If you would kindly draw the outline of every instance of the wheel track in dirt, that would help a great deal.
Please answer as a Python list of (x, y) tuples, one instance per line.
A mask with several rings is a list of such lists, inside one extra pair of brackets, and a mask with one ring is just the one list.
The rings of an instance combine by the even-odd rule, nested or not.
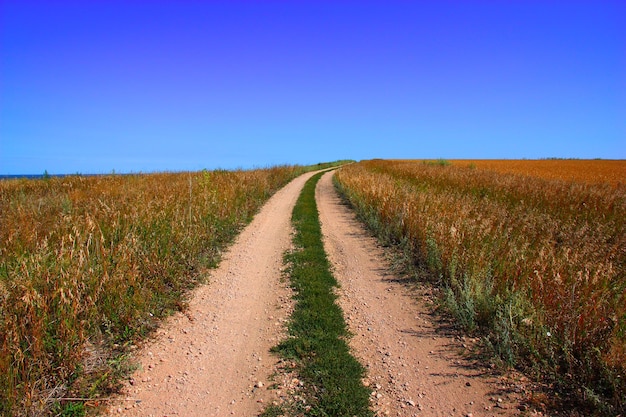
[(434, 314), (429, 291), (426, 287), (421, 289), (392, 274), (381, 248), (356, 219), (355, 214), (341, 200), (333, 185), (332, 172), (324, 175), (318, 183), (316, 196), (326, 251), (334, 268), (333, 272), (341, 287), (338, 291), (340, 304), (353, 337), (349, 340), (352, 351), (367, 370), (366, 383), (373, 389), (372, 408), (380, 415), (405, 416), (492, 416), (518, 415), (518, 395), (511, 392), (511, 380), (489, 376), (489, 369), (464, 357), (461, 353), (465, 350), (462, 339)]
[(218, 268), (210, 272), (209, 282), (194, 291), (185, 314), (177, 314), (166, 321), (153, 340), (145, 344), (135, 358), (140, 367), (123, 390), (126, 397), (137, 401), (121, 401), (109, 407), (111, 415), (146, 416), (255, 416), (273, 396), (272, 391), (266, 389), (268, 378), (274, 370), (276, 359), (268, 350), (282, 338), (291, 303), (287, 283), (281, 283), (283, 254), (291, 245), (291, 213), (304, 184), (314, 173), (307, 173), (295, 179), (274, 195), (270, 199), (224, 254)]

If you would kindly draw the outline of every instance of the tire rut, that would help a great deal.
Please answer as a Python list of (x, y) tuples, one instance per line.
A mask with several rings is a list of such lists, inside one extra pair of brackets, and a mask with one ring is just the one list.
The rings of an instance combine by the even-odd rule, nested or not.
[(267, 389), (267, 380), (274, 371), (277, 360), (269, 351), (283, 336), (291, 302), (287, 283), (280, 283), (284, 252), (291, 246), (291, 213), (304, 184), (314, 173), (307, 173), (295, 179), (273, 196), (237, 238), (233, 245), (226, 251), (218, 268), (210, 272), (209, 283), (195, 290), (185, 313), (173, 315), (157, 332), (156, 337), (139, 350), (135, 359), (139, 367), (123, 390), (125, 397), (110, 407), (110, 415), (147, 416), (256, 416), (272, 398), (273, 392)]
[(432, 295), (427, 287), (419, 287), (391, 273), (382, 249), (357, 220), (354, 214), (341, 200), (333, 185), (332, 172), (324, 175), (318, 184), (316, 196), (325, 243), (325, 249), (334, 268), (334, 273), (341, 286), (339, 301), (353, 336), (349, 342), (353, 353), (367, 369), (368, 376), (365, 383), (373, 389), (371, 400), (372, 407), (379, 416), (518, 416), (519, 395), (514, 390), (521, 390), (509, 378), (493, 376), (490, 368), (468, 358), (466, 347), (471, 344), (435, 315), (431, 300)]

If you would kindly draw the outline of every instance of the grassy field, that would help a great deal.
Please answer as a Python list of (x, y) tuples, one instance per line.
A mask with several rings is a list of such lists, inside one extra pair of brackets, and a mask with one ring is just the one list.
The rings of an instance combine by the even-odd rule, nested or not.
[[(505, 363), (533, 370), (556, 391), (569, 394), (580, 402), (575, 406), (590, 414), (617, 415), (626, 408), (626, 230), (626, 189), (621, 181), (626, 177), (626, 161), (391, 161), (373, 160), (342, 167), (335, 176), (336, 184), (366, 223), (387, 243), (401, 246), (407, 260), (413, 267), (428, 271), (427, 275), (444, 289), (444, 303), (468, 331), (483, 333), (488, 344)], [(578, 179), (582, 172), (586, 181)]]
[[(207, 171), (191, 173), (51, 178), (36, 180), (0, 180), (0, 335), (0, 415), (82, 415), (86, 409), (115, 389), (127, 363), (125, 358), (135, 342), (152, 331), (160, 319), (177, 310), (184, 310), (186, 292), (206, 279), (206, 269), (216, 265), (224, 248), (273, 193), (305, 170), (324, 168), (333, 164), (322, 164), (311, 167), (280, 167), (247, 171)], [(93, 401), (66, 401), (62, 398), (85, 398)]]
[(626, 162), (622, 160), (582, 160), (547, 159), (543, 160), (454, 160), (449, 162), (456, 166), (470, 167), (502, 173), (513, 174), (557, 180), (572, 181), (588, 184), (608, 184), (618, 187), (626, 187)]

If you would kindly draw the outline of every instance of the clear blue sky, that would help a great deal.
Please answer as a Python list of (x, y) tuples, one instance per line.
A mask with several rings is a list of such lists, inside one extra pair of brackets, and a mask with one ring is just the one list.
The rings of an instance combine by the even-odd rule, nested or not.
[(180, 1), (94, 0), (69, 1), (1, 0), (0, 174), (140, 172), (259, 167), (280, 164), (304, 164), (347, 158), (528, 158), (561, 157), (626, 159), (626, 2), (622, 0), (361, 1)]

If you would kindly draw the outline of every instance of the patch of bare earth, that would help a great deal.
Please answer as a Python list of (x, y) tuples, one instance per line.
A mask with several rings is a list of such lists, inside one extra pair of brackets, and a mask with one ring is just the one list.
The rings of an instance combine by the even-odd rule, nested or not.
[(489, 367), (471, 359), (468, 353), (472, 340), (466, 340), (435, 315), (428, 288), (409, 284), (391, 273), (382, 250), (356, 219), (354, 213), (343, 204), (332, 184), (332, 173), (326, 173), (318, 184), (316, 195), (326, 250), (333, 265), (335, 276), (341, 285), (339, 302), (353, 336), (349, 342), (353, 353), (367, 369), (365, 384), (373, 389), (371, 400), (372, 407), (379, 416), (518, 416), (525, 407), (519, 404), (523, 387), (517, 378), (495, 375)]
[(288, 284), (281, 281), (283, 254), (290, 247), (292, 230), (290, 222), (292, 210), (305, 182), (313, 173), (308, 173), (297, 178), (273, 196), (243, 231), (223, 257), (219, 267), (211, 272), (208, 284), (195, 290), (185, 314), (177, 314), (169, 319), (157, 333), (156, 338), (142, 347), (135, 358), (139, 367), (123, 390), (124, 396), (110, 405), (110, 415), (147, 416), (256, 416), (277, 394), (268, 388), (268, 380), (274, 371), (277, 359), (269, 351), (284, 335), (284, 324), (289, 317), (291, 304)]

